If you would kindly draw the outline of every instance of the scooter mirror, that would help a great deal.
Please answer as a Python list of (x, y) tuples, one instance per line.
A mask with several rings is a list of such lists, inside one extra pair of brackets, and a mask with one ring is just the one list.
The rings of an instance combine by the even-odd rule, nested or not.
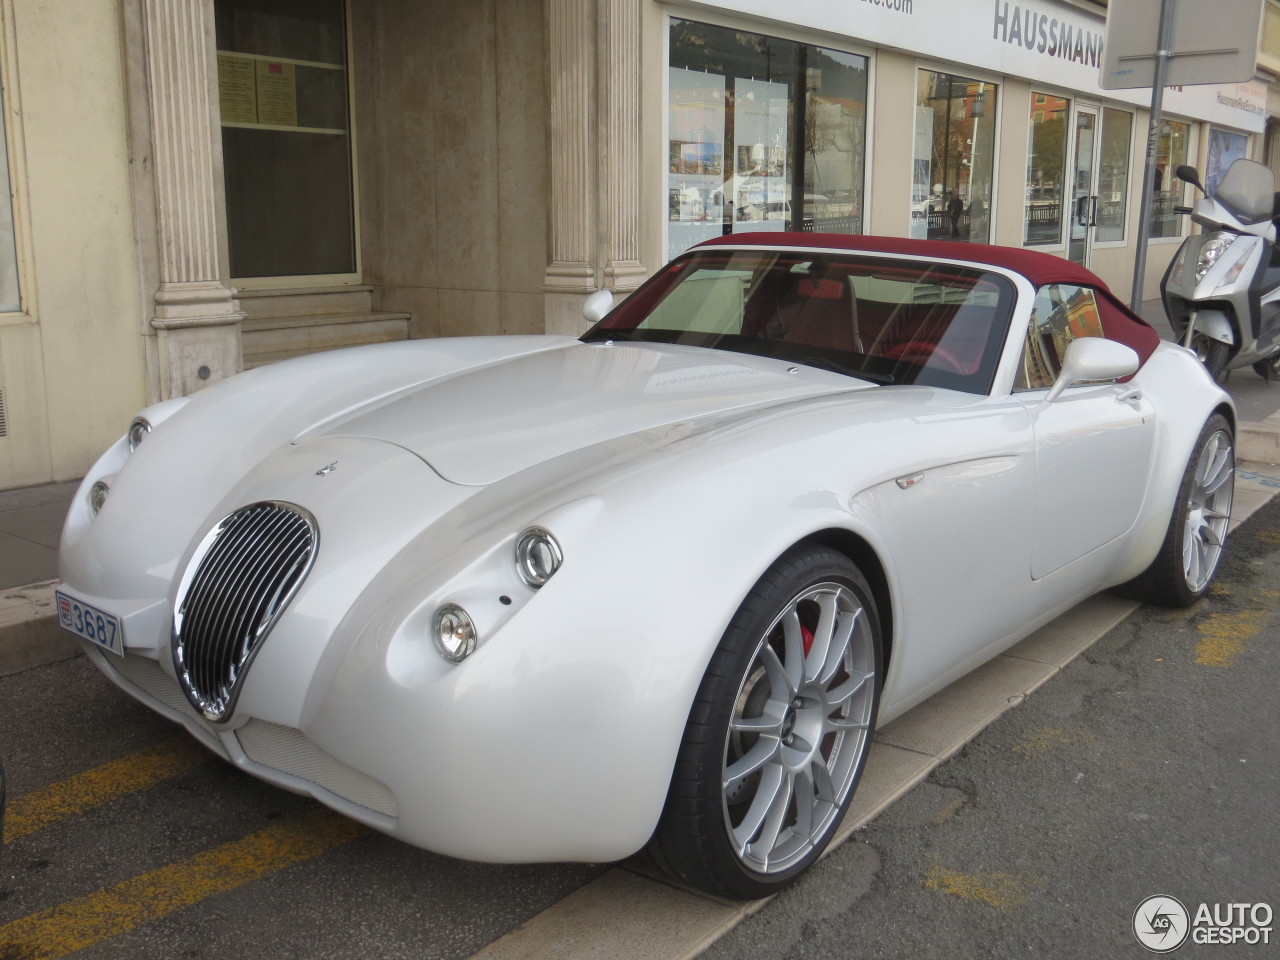
[(1190, 183), (1198, 188), (1203, 192), (1204, 188), (1200, 180), (1198, 171), (1193, 167), (1189, 165), (1179, 165), (1176, 169), (1176, 174), (1177, 178), (1185, 182)]

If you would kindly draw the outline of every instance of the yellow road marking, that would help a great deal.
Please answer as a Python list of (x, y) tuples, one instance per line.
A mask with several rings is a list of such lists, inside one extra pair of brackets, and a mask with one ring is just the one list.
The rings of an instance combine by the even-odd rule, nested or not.
[(1025, 902), (1033, 889), (1043, 883), (1043, 879), (1032, 877), (1020, 877), (1003, 873), (982, 873), (968, 874), (934, 865), (928, 872), (925, 883), (926, 887), (967, 900), (986, 903), (998, 909), (1004, 910)]
[(957, 797), (934, 817), (934, 823), (941, 824), (945, 822), (955, 815), (964, 805), (968, 798), (962, 794)]
[(188, 737), (175, 737), (157, 745), (112, 761), (36, 791), (11, 799), (5, 818), (4, 843), (26, 836), (52, 824), (184, 772), (208, 760), (211, 755)]
[(1269, 618), (1269, 611), (1263, 609), (1231, 614), (1215, 614), (1208, 617), (1197, 626), (1203, 638), (1197, 643), (1195, 663), (1203, 665), (1218, 667), (1231, 667), (1236, 656), (1244, 650), (1249, 640), (1258, 634)]
[(1091, 742), (1098, 738), (1095, 734), (1084, 732), (1068, 733), (1059, 729), (1046, 727), (1030, 734), (1012, 748), (1013, 751), (1029, 756), (1038, 757), (1046, 755), (1054, 744), (1082, 744)]
[(0, 926), (0, 956), (13, 956), (28, 960), (55, 960), (105, 939), (122, 934), (138, 926), (323, 853), (368, 833), (368, 829), (350, 820), (321, 809), (289, 822), (276, 824), (261, 831), (39, 913)]

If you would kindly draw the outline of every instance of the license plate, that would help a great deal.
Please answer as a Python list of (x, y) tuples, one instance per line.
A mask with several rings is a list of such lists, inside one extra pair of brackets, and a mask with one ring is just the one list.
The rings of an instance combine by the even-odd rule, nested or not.
[(60, 626), (70, 632), (89, 641), (118, 656), (123, 656), (124, 636), (123, 626), (119, 618), (114, 615), (57, 590), (56, 601)]

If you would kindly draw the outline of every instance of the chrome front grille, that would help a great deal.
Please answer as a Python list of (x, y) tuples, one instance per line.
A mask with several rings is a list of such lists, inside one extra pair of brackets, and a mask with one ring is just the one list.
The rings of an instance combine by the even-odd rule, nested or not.
[(219, 522), (202, 540), (191, 560), (180, 585), (174, 619), (172, 647), (178, 677), (189, 701), (208, 721), (227, 720), (245, 673), (260, 645), (305, 578), (314, 561), (319, 538), (314, 518), (300, 506), (277, 501), (264, 501), (241, 508)]

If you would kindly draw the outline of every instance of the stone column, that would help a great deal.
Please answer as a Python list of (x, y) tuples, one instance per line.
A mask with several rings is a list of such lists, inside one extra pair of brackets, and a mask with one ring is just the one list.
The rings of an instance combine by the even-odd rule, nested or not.
[(579, 334), (585, 327), (580, 306), (587, 295), (603, 287), (623, 294), (634, 289), (646, 274), (640, 259), (640, 8), (636, 0), (548, 0), (548, 45), (550, 105), (550, 260), (545, 277), (547, 333)]
[(216, 95), (217, 75), (212, 0), (143, 0), (143, 20), (158, 247), (159, 286), (154, 295), (154, 314), (150, 322), (157, 334), (156, 364), (161, 398), (182, 396), (239, 371), (241, 366), (240, 321), (243, 315), (229, 285), (224, 244), (220, 243), (222, 171), (219, 116)]
[(602, 104), (600, 158), (603, 210), (601, 225), (605, 248), (604, 287), (619, 293), (631, 292), (644, 279), (646, 271), (640, 259), (641, 148), (640, 99), (641, 90), (640, 55), (641, 43), (640, 4), (633, 0), (601, 0), (599, 35), (601, 100)]
[(594, 136), (595, 117), (595, 0), (550, 0), (548, 7), (550, 81), (550, 194), (551, 260), (546, 272), (547, 291), (588, 293), (596, 289), (594, 210), (595, 178)]

